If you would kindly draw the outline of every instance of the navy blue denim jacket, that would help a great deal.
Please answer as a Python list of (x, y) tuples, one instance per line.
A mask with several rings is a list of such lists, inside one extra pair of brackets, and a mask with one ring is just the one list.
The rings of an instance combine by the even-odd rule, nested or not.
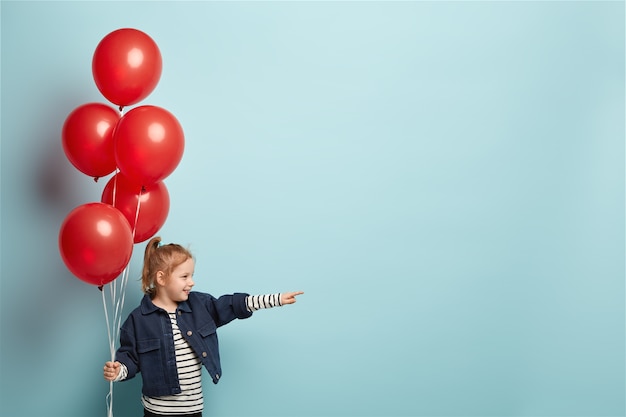
[[(133, 310), (120, 329), (120, 346), (116, 354), (116, 360), (124, 364), (128, 370), (127, 380), (133, 377), (141, 371), (143, 382), (142, 393), (154, 397), (181, 393), (178, 379), (171, 321), (167, 312), (153, 304), (149, 296), (145, 295), (139, 307)], [(248, 294), (237, 293), (216, 298), (209, 294), (197, 292), (191, 292), (187, 301), (179, 303), (177, 310), (177, 323), (182, 335), (186, 339), (209, 373), (214, 383), (217, 383), (221, 375), (218, 341), (216, 329), (237, 318), (242, 319), (250, 317), (252, 313), (247, 309), (245, 300)]]

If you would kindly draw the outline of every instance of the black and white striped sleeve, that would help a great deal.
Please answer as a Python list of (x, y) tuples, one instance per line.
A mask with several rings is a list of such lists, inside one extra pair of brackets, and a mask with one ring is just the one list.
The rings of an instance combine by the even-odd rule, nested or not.
[(258, 295), (246, 296), (246, 304), (248, 311), (253, 312), (260, 309), (270, 308), (278, 306), (281, 306), (280, 300), (281, 296), (281, 293), (274, 294)]
[(122, 381), (126, 379), (128, 374), (128, 370), (125, 364), (121, 363), (120, 364), (120, 371), (117, 376), (113, 381), (114, 382)]

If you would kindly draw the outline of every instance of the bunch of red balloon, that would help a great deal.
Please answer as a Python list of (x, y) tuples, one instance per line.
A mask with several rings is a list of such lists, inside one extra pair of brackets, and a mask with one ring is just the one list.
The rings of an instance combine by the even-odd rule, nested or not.
[(134, 244), (150, 239), (163, 225), (169, 212), (169, 194), (163, 180), (174, 171), (182, 158), (184, 147), (184, 133), (178, 121), (169, 111), (156, 106), (140, 105), (123, 114), (124, 107), (138, 103), (153, 91), (161, 76), (162, 60), (158, 46), (146, 33), (135, 29), (125, 28), (111, 32), (100, 41), (93, 55), (92, 72), (97, 87), (105, 98), (119, 107), (119, 111), (107, 104), (95, 103), (83, 104), (72, 111), (65, 120), (62, 131), (63, 149), (70, 162), (81, 172), (96, 179), (115, 172), (104, 188), (100, 202), (88, 203), (77, 207), (68, 214), (61, 226), (59, 236), (59, 247), (62, 259), (70, 271), (78, 278), (93, 285), (102, 286), (114, 280), (126, 267), (130, 261)]

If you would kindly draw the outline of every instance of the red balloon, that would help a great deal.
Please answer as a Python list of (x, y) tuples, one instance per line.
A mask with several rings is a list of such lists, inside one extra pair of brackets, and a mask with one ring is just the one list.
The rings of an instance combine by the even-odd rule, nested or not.
[(116, 124), (120, 118), (119, 113), (111, 107), (100, 103), (88, 103), (78, 107), (71, 112), (66, 119), (62, 129), (62, 141), (64, 152), (71, 163), (80, 171), (90, 176), (99, 177), (107, 175), (114, 171), (116, 167), (116, 163), (114, 154), (113, 133)]
[(120, 211), (109, 205), (102, 203), (89, 203), (77, 207), (68, 214), (61, 227), (59, 235), (59, 247), (62, 259), (70, 271), (78, 278), (88, 283), (99, 286), (104, 285), (114, 280), (124, 269), (128, 264), (131, 258), (133, 246), (132, 232), (128, 222)]
[(137, 103), (147, 97), (155, 88), (160, 78), (162, 70), (162, 58), (158, 47), (151, 37), (138, 29), (124, 28), (112, 32), (105, 36), (97, 46), (93, 56), (92, 65), (93, 76), (98, 89), (109, 101), (120, 106), (125, 106)]
[(134, 234), (134, 243), (140, 243), (154, 236), (164, 224), (169, 212), (170, 202), (168, 190), (163, 182), (159, 182), (143, 187), (129, 180), (122, 174), (116, 174), (107, 182), (102, 195), (102, 202), (112, 205), (121, 211), (130, 224)]
[(156, 106), (140, 106), (132, 109), (120, 119), (114, 133), (114, 152), (118, 168), (129, 179), (137, 184), (148, 185), (161, 181), (174, 171), (182, 158), (184, 147), (184, 134), (181, 126), (178, 121), (171, 113), (164, 109)]

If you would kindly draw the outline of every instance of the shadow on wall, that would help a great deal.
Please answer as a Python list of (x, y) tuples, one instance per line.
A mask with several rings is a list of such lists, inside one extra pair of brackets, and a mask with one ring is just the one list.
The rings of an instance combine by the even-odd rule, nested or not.
[(106, 178), (95, 179), (86, 175), (73, 166), (64, 152), (61, 138), (63, 125), (68, 115), (77, 107), (87, 103), (78, 99), (65, 100), (66, 104), (58, 107), (63, 110), (55, 112), (54, 119), (47, 123), (42, 123), (43, 126), (53, 126), (53, 132), (46, 128), (37, 133), (37, 137), (42, 139), (41, 143), (43, 151), (39, 156), (33, 178), (34, 188), (37, 192), (35, 196), (40, 204), (48, 210), (52, 208), (64, 217), (72, 209), (81, 204), (100, 200), (102, 191), (106, 182)]
[[(21, 205), (15, 219), (16, 223), (23, 223), (18, 227), (21, 237), (39, 248), (34, 248), (36, 253), (43, 254), (37, 257), (37, 262), (27, 263), (25, 266), (34, 283), (28, 293), (29, 301), (33, 307), (32, 313), (26, 317), (26, 326), (19, 326), (30, 330), (25, 334), (35, 334), (48, 340), (56, 333), (56, 326), (50, 326), (49, 319), (61, 314), (66, 318), (59, 323), (67, 325), (80, 307), (92, 307), (92, 300), (99, 300), (100, 295), (96, 288), (79, 280), (64, 265), (58, 249), (58, 233), (65, 216), (77, 205), (97, 200), (99, 191), (88, 185), (93, 181), (74, 168), (65, 156), (60, 139), (62, 125), (73, 104), (57, 106), (58, 111), (46, 112), (49, 119), (35, 125), (32, 134), (36, 139), (38, 150), (37, 156), (25, 169), (32, 177), (27, 179), (30, 186), (18, 188), (19, 196), (15, 196), (16, 203)], [(85, 299), (85, 292), (93, 293), (93, 298)], [(11, 261), (16, 263), (21, 257), (20, 253)], [(32, 189), (32, 193), (24, 192)]]
[[(47, 265), (40, 265), (39, 276), (49, 278), (40, 280), (38, 284), (42, 290), (37, 292), (35, 304), (40, 311), (28, 318), (26, 328), (37, 328), (36, 332), (52, 343), (54, 351), (59, 351), (66, 363), (72, 362), (70, 377), (61, 379), (66, 386), (61, 392), (67, 392), (67, 397), (57, 403), (64, 406), (54, 415), (75, 417), (106, 415), (106, 396), (109, 391), (109, 385), (102, 376), (102, 365), (110, 356), (104, 312), (102, 305), (102, 294), (95, 286), (86, 283), (71, 274), (62, 261), (58, 248), (58, 233), (63, 220), (72, 209), (86, 203), (100, 201), (102, 191), (110, 175), (96, 180), (79, 171), (69, 161), (64, 152), (61, 140), (62, 126), (68, 114), (76, 107), (85, 103), (77, 99), (71, 101), (66, 99), (67, 105), (59, 106), (64, 110), (54, 115), (54, 121), (46, 126), (55, 126), (54, 132), (39, 130), (44, 145), (32, 177), (35, 205), (39, 215), (48, 219), (45, 226), (50, 228), (50, 239), (54, 242), (51, 262)], [(132, 417), (141, 415), (143, 409), (140, 402), (141, 388), (141, 377), (114, 385), (113, 414), (117, 417)], [(85, 329), (86, 340), (81, 338), (81, 329)], [(68, 337), (58, 337), (60, 333), (66, 333)], [(26, 336), (25, 345), (35, 345), (28, 341)], [(41, 320), (42, 315), (49, 320)], [(127, 305), (126, 310), (132, 307)]]
[[(95, 286), (86, 283), (73, 276), (61, 259), (58, 246), (58, 233), (63, 220), (72, 209), (88, 202), (99, 201), (106, 179), (95, 181), (73, 167), (64, 153), (61, 141), (61, 130), (66, 117), (77, 106), (83, 104), (82, 94), (57, 86), (63, 91), (62, 98), (34, 104), (29, 110), (32, 119), (13, 120), (9, 129), (13, 138), (23, 138), (21, 143), (3, 146), (4, 158), (14, 158), (2, 168), (8, 180), (3, 187), (2, 328), (2, 383), (3, 413), (16, 416), (85, 416), (106, 415), (105, 397), (108, 392), (108, 385), (102, 376), (102, 364), (110, 357), (101, 293)], [(138, 415), (139, 389), (117, 388), (118, 407)], [(33, 391), (38, 393), (36, 402), (32, 397)]]

